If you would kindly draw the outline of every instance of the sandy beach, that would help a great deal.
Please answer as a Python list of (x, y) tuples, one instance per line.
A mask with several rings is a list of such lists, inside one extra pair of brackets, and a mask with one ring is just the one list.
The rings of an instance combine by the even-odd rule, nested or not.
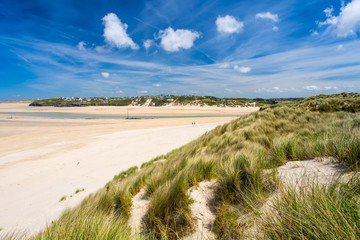
[[(224, 115), (238, 115), (256, 111), (258, 108), (236, 108), (166, 107), (90, 107), (68, 108), (40, 107), (29, 107), (27, 103), (0, 103), (0, 112), (54, 112), (100, 114), (126, 114), (130, 112), (132, 116), (195, 116), (186, 118), (118, 119), (62, 119), (20, 116), (0, 113), (0, 227), (2, 232), (27, 230), (30, 235), (42, 229), (53, 220), (60, 216), (66, 208), (76, 206), (87, 196), (105, 185), (114, 175), (135, 165), (139, 165), (159, 155), (181, 146), (221, 124), (235, 119), (235, 117), (224, 117)], [(200, 117), (198, 116), (218, 115), (220, 117)], [(85, 189), (82, 192), (75, 194), (76, 189)], [(65, 195), (67, 200), (59, 201)]]

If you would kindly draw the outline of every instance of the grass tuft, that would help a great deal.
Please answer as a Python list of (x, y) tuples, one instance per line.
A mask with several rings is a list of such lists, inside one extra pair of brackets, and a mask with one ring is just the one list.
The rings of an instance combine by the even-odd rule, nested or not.
[(262, 220), (261, 225), (262, 234), (259, 238), (276, 239), (359, 239), (360, 234), (360, 204), (359, 200), (360, 194), (360, 182), (359, 178), (354, 178), (346, 182), (337, 182), (330, 186), (313, 183), (309, 189), (302, 188), (298, 189), (292, 188), (286, 188), (282, 190), (280, 196), (275, 202), (272, 210), (265, 215)]
[(59, 202), (64, 201), (67, 199), (67, 196), (65, 196), (61, 197), (61, 199), (59, 201)]

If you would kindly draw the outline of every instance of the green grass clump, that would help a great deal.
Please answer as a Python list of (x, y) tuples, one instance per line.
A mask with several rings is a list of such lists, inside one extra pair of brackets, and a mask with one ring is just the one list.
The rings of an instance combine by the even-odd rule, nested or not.
[(161, 155), (147, 162), (145, 162), (141, 165), (140, 169), (142, 169), (151, 165), (157, 161), (162, 159), (166, 159), (165, 156), (166, 155)]
[(120, 172), (119, 174), (114, 176), (113, 180), (121, 180), (130, 175), (138, 170), (138, 167), (136, 166), (132, 166), (134, 167), (130, 167), (128, 170)]
[(274, 239), (343, 239), (359, 239), (360, 233), (360, 178), (354, 178), (347, 182), (337, 182), (330, 186), (320, 185), (314, 183), (308, 188), (302, 188), (298, 189), (292, 188), (286, 188), (281, 191), (280, 196), (275, 202), (271, 211), (266, 214), (262, 221), (261, 225), (262, 235), (258, 236), (259, 238)]
[(217, 212), (217, 216), (215, 222), (213, 231), (215, 232), (219, 239), (241, 239), (244, 237), (241, 224), (239, 226), (238, 220), (241, 215), (241, 211), (233, 205), (229, 204), (230, 203), (223, 202), (222, 204), (218, 206)]
[(152, 232), (159, 238), (163, 235), (167, 234), (170, 238), (174, 239), (187, 233), (188, 232), (192, 222), (190, 208), (191, 201), (186, 192), (189, 187), (186, 177), (180, 175), (170, 182), (165, 183), (153, 193), (153, 199), (149, 207), (149, 213), (147, 225)]
[(74, 194), (80, 193), (81, 192), (86, 190), (83, 188), (81, 189), (77, 189)]
[(320, 140), (318, 144), (323, 148), (324, 155), (333, 156), (342, 162), (348, 165), (350, 169), (354, 170), (358, 170), (360, 166), (359, 167), (360, 151), (360, 129), (349, 126), (344, 126), (345, 131), (338, 132), (336, 137), (334, 134), (325, 135), (323, 139)]
[(64, 196), (60, 198), (59, 202), (64, 201), (67, 199), (67, 196)]
[(110, 240), (115, 239), (133, 239), (131, 235), (131, 231), (124, 221), (114, 218), (100, 212), (91, 212), (85, 215), (74, 214), (70, 212), (66, 212), (60, 219), (52, 224), (43, 232), (32, 239), (32, 240), (59, 239), (99, 239), (97, 240), (108, 239)]

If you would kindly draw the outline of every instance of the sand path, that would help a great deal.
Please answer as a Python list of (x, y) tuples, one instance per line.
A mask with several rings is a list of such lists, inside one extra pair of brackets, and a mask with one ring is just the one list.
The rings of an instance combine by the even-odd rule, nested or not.
[(144, 220), (147, 214), (150, 202), (150, 199), (148, 195), (144, 189), (140, 189), (142, 190), (132, 198), (132, 201), (131, 214), (128, 222), (132, 229), (133, 234), (140, 233), (143, 231), (142, 226)]
[(195, 232), (192, 234), (183, 238), (183, 240), (200, 240), (204, 239), (208, 240), (212, 240), (216, 239), (215, 235), (212, 231), (216, 218), (215, 211), (215, 190), (217, 186), (217, 182), (214, 180), (210, 181), (204, 181), (200, 182), (198, 186), (194, 186), (188, 190), (188, 193), (193, 202), (190, 207), (191, 209), (192, 216), (195, 221)]
[[(20, 152), (10, 152), (0, 156), (0, 227), (5, 231), (28, 229), (29, 234), (39, 231), (56, 218), (67, 208), (76, 206), (87, 196), (105, 185), (116, 174), (132, 166), (140, 164), (180, 146), (196, 138), (217, 126), (218, 123), (166, 127), (136, 130), (122, 131), (83, 139), (80, 145), (74, 146), (66, 142), (58, 142), (42, 146), (35, 146), (31, 149), (26, 149)], [(75, 190), (84, 188), (85, 191), (75, 194)], [(58, 201), (64, 196), (68, 196), (65, 201)]]

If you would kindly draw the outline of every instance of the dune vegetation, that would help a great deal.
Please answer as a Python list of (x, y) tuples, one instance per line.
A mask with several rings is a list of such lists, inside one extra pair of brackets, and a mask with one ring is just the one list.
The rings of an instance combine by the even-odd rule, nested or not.
[[(343, 94), (312, 97), (296, 103), (281, 103), (241, 117), (210, 132), (182, 147), (143, 164), (140, 169), (134, 167), (119, 174), (102, 189), (84, 200), (80, 206), (66, 212), (56, 221), (31, 239), (179, 239), (195, 230), (190, 208), (192, 201), (187, 190), (205, 180), (216, 180), (216, 220), (212, 230), (218, 239), (358, 239), (360, 235), (360, 181), (356, 174), (348, 180), (336, 182), (328, 186), (313, 185), (310, 189), (298, 191), (291, 188), (283, 189), (269, 214), (259, 214), (257, 210), (261, 208), (279, 187), (275, 170), (272, 174), (264, 174), (264, 170), (274, 169), (289, 161), (309, 159), (328, 156), (334, 157), (355, 174), (359, 170), (360, 150), (360, 94)], [(141, 189), (145, 190), (150, 200), (147, 216), (144, 222), (144, 231), (133, 232), (128, 224), (128, 220), (131, 214), (132, 199)], [(246, 215), (247, 221), (238, 221)], [(256, 229), (249, 232), (254, 226), (256, 221)]]

